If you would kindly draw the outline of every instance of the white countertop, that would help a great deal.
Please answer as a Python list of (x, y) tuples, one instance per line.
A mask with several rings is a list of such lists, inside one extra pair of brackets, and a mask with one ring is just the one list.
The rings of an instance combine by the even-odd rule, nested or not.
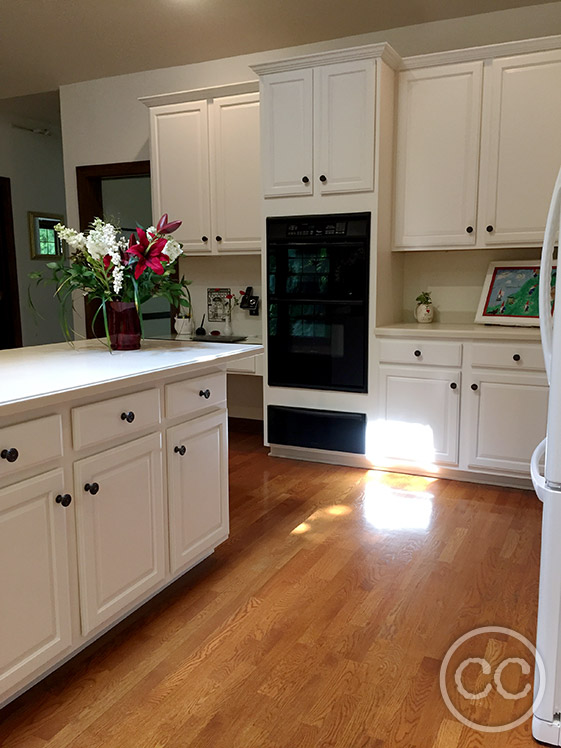
[(264, 351), (261, 345), (211, 343), (188, 341), (178, 341), (143, 340), (141, 349), (134, 351), (115, 351), (111, 353), (105, 345), (97, 340), (78, 341), (72, 346), (67, 343), (18, 348), (0, 351), (0, 407), (3, 415), (9, 405), (46, 398), (59, 400), (70, 392), (114, 382), (122, 383), (123, 379), (188, 367), (201, 368), (251, 356)]
[(409, 337), (419, 338), (442, 337), (447, 337), (459, 339), (491, 339), (496, 340), (541, 341), (539, 327), (534, 327), (470, 324), (451, 324), (434, 322), (426, 324), (408, 322), (377, 327), (375, 331), (376, 336)]

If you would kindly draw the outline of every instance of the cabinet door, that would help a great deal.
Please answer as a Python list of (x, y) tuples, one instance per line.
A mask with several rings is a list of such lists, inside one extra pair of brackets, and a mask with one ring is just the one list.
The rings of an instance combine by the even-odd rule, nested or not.
[(397, 148), (396, 156), (395, 247), (471, 246), (475, 244), (483, 62), (475, 62), (440, 66), (401, 73), (399, 79)]
[(153, 434), (75, 463), (75, 485), (82, 623), (83, 635), (88, 633), (142, 597), (165, 578), (165, 545), (160, 434)]
[(460, 390), (460, 372), (456, 370), (445, 370), (381, 366), (380, 371), (381, 384), (380, 399), (383, 408), (382, 417), (375, 425), (376, 452), (383, 458), (420, 464), (428, 470), (432, 464), (457, 464)]
[(3, 603), (0, 618), (0, 692), (5, 692), (46, 664), (70, 646), (71, 636), (67, 525), (73, 513), (72, 507), (65, 508), (54, 499), (64, 490), (63, 470), (56, 470), (14, 485), (0, 491), (0, 599)]
[(373, 190), (374, 184), (375, 100), (375, 60), (361, 60), (319, 67), (314, 71), (315, 109), (314, 135), (317, 146), (315, 157), (315, 179), (321, 193), (366, 191)]
[(261, 82), (263, 187), (265, 197), (313, 194), (312, 144), (313, 110), (312, 98), (313, 92), (312, 69), (293, 71), (264, 75)]
[(211, 109), (211, 172), (213, 177), (211, 184), (213, 223), (213, 241), (218, 252), (236, 252), (261, 251), (261, 195), (259, 94), (252, 93), (243, 95), (219, 98), (213, 101)]
[(468, 466), (503, 471), (528, 474), (532, 452), (545, 435), (547, 418), (548, 388), (545, 376), (486, 372), (474, 370), (471, 380), (466, 388), (466, 443)]
[(490, 81), (486, 88), (486, 108), (488, 112), (482, 152), (482, 189), (480, 212), (483, 240), (486, 244), (505, 243), (519, 243), (542, 244), (551, 195), (561, 160), (561, 50), (552, 51), (494, 60), (490, 70)]
[(168, 474), (171, 571), (175, 573), (191, 564), (204, 553), (212, 551), (214, 547), (227, 538), (229, 530), (227, 453), (227, 415), (225, 410), (167, 429)]
[(182, 220), (182, 225), (174, 235), (177, 240), (182, 243), (184, 252), (211, 253), (208, 123), (208, 107), (206, 101), (198, 101), (151, 108), (151, 152), (153, 216), (156, 221), (165, 212), (174, 220)]

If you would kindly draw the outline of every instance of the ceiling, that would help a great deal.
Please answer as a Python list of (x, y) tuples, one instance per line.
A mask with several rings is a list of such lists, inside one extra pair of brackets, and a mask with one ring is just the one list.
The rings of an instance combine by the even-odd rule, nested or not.
[(109, 76), (192, 63), (360, 34), (443, 19), (455, 18), (494, 11), (543, 4), (545, 0), (95, 0), (0, 0), (0, 99), (58, 89), (60, 85)]

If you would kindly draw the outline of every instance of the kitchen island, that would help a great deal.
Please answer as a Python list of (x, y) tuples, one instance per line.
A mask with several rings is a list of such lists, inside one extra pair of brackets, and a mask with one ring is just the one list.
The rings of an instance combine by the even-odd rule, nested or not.
[(111, 353), (99, 340), (0, 351), (0, 592), (0, 705), (62, 663), (208, 555), (228, 536), (226, 368), (229, 363), (263, 352), (260, 345), (204, 343), (177, 341), (144, 341), (141, 350)]

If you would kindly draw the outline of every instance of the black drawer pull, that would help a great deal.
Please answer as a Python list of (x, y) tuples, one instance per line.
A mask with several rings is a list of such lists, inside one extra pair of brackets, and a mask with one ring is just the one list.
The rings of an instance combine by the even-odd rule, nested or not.
[(302, 177), (302, 181), (304, 184), (308, 184), (309, 182), (309, 178), (308, 176), (304, 176)]
[(457, 383), (453, 382), (451, 383), (450, 384), (450, 388), (453, 390), (457, 389)]
[(327, 177), (323, 174), (319, 176), (319, 178), (320, 182), (325, 183), (327, 181)]
[(208, 237), (205, 235), (203, 235), (201, 239), (204, 242), (208, 242)]
[(478, 389), (478, 385), (474, 383), (471, 386), (471, 388), (473, 391), (477, 391)]
[(494, 231), (494, 227), (492, 225), (488, 225), (486, 228), (486, 230), (488, 233), (492, 233)]
[(209, 399), (211, 395), (211, 391), (208, 389), (204, 389), (206, 390), (200, 390), (199, 395), (200, 397), (204, 397), (205, 399)]
[(19, 451), (15, 448), (11, 448), (7, 449), (3, 449), (0, 453), (0, 457), (6, 460), (11, 463), (15, 462), (19, 456)]
[(521, 358), (520, 354), (514, 354), (513, 357), (512, 357), (515, 362), (519, 362), (521, 359)]
[(58, 494), (55, 500), (57, 504), (61, 504), (64, 508), (68, 507), (71, 503), (72, 501), (72, 497), (68, 494), (62, 495)]
[(222, 236), (218, 235), (215, 238), (217, 242), (221, 242), (222, 240)]
[(99, 490), (99, 484), (95, 482), (91, 484), (90, 483), (86, 483), (84, 487), (84, 490), (92, 495), (93, 495), (97, 494)]
[(132, 423), (135, 419), (135, 413), (131, 411), (127, 412), (129, 413), (122, 412), (124, 413), (121, 413), (121, 420), (125, 421), (125, 419), (128, 423)]
[(473, 231), (473, 227), (471, 226), (469, 226), (466, 228), (466, 232), (469, 234), (471, 234)]
[(420, 349), (419, 351), (418, 349), (414, 351), (414, 356), (418, 358), (419, 357), (421, 357), (422, 353)]
[(174, 453), (177, 453), (182, 456), (185, 455), (186, 451), (187, 451), (185, 446), (183, 445), (179, 446), (181, 447), (175, 446), (174, 451)]

